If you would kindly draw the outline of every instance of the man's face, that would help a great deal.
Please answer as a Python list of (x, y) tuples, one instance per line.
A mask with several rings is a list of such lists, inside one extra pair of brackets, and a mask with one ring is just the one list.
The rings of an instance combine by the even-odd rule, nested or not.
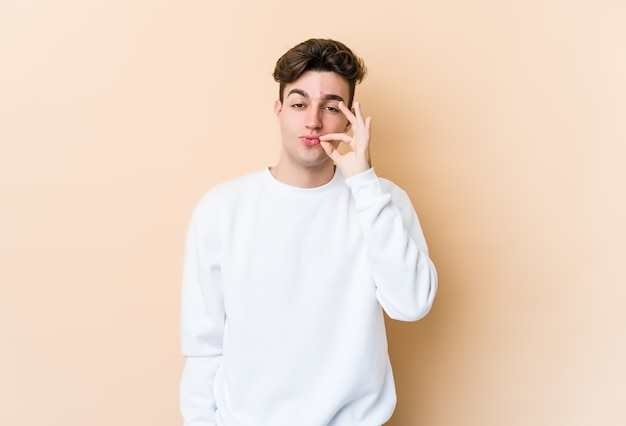
[(275, 110), (279, 120), (283, 145), (281, 157), (281, 161), (298, 168), (318, 168), (333, 163), (320, 145), (318, 137), (324, 134), (346, 132), (350, 126), (346, 116), (338, 109), (338, 102), (343, 101), (347, 104), (349, 93), (349, 86), (347, 81), (339, 75), (333, 72), (307, 71), (301, 75), (299, 79), (285, 86), (283, 96), (283, 102), (276, 101)]

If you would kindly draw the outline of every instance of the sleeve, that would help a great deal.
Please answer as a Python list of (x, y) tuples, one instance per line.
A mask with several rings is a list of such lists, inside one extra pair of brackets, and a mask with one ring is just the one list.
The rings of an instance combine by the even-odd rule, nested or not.
[(180, 408), (185, 426), (204, 426), (215, 425), (215, 403), (213, 393), (213, 385), (215, 374), (222, 362), (222, 341), (225, 317), (220, 267), (220, 245), (218, 232), (219, 226), (218, 214), (202, 200), (194, 211), (190, 222), (185, 249), (181, 304), (181, 348), (186, 360), (180, 383)]
[(390, 182), (379, 178), (372, 169), (346, 179), (346, 183), (350, 188), (355, 202), (356, 216), (364, 236), (369, 265), (376, 287), (376, 297), (387, 314), (394, 319), (406, 321), (415, 321), (426, 315), (432, 307), (438, 284), (438, 277), (435, 267), (428, 254), (428, 248), (418, 218), (406, 192)]

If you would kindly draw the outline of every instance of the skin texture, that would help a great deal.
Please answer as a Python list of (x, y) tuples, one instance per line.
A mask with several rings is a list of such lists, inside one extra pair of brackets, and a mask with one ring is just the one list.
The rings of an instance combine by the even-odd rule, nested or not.
[[(302, 187), (316, 187), (326, 183), (333, 178), (335, 164), (346, 178), (370, 169), (369, 149), (371, 118), (364, 119), (358, 102), (354, 102), (354, 111), (349, 110), (343, 101), (349, 98), (349, 83), (341, 76), (333, 72), (307, 71), (295, 81), (285, 86), (282, 104), (278, 99), (275, 103), (275, 110), (281, 131), (282, 147), (278, 164), (270, 169), (272, 174), (279, 180), (287, 184)], [(342, 143), (350, 148), (342, 153), (336, 148)]]

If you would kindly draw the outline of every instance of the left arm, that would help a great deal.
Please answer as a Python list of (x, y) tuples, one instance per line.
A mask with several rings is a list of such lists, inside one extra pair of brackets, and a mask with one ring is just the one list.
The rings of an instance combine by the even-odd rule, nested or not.
[(356, 216), (363, 233), (370, 271), (376, 286), (376, 294), (378, 301), (391, 318), (406, 321), (415, 321), (426, 315), (432, 306), (437, 289), (438, 279), (435, 267), (428, 254), (428, 248), (417, 216), (406, 193), (390, 182), (377, 177), (373, 169), (346, 179), (355, 200)]
[[(357, 218), (363, 232), (370, 268), (376, 287), (376, 295), (379, 302), (391, 318), (409, 321), (420, 319), (430, 311), (437, 289), (438, 281), (436, 270), (428, 255), (428, 249), (416, 214), (406, 193), (388, 181), (378, 178), (371, 167), (369, 151), (371, 120), (370, 116), (364, 119), (358, 101), (354, 105), (354, 112), (347, 108), (341, 101), (338, 106), (350, 123), (352, 135), (345, 133), (332, 133), (320, 137), (321, 145), (343, 174), (355, 200)], [(337, 143), (343, 143), (349, 146), (350, 150), (341, 154), (337, 148)]]

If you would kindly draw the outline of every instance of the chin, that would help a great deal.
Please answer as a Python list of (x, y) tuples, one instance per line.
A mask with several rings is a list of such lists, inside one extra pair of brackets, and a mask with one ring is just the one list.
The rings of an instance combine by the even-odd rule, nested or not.
[(317, 161), (308, 161), (307, 167), (317, 169), (322, 169), (332, 164), (332, 160), (324, 154), (325, 158), (321, 158)]

